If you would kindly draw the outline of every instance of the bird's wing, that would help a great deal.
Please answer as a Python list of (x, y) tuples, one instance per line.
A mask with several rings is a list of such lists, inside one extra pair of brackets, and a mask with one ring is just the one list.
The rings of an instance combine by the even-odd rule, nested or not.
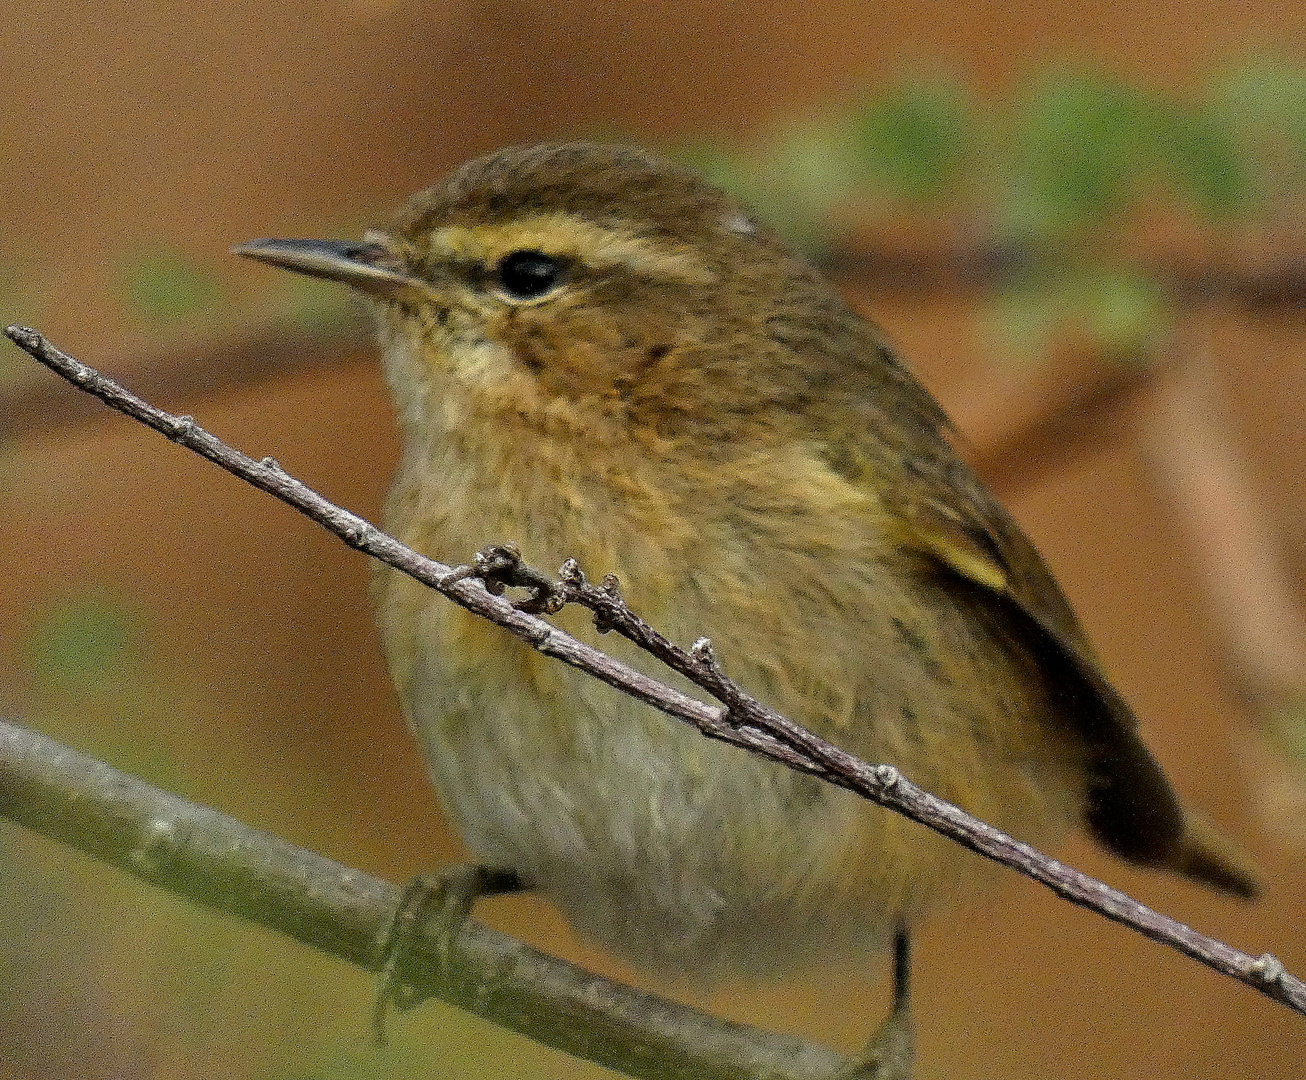
[(1072, 610), (1041, 557), (1008, 513), (994, 500), (940, 437), (941, 450), (905, 460), (907, 481), (879, 494), (900, 530), (899, 543), (940, 567), (939, 583), (969, 603), (985, 604), (1031, 650), (1048, 678), (1062, 720), (1073, 725), (1087, 750), (1091, 773), (1084, 819), (1092, 834), (1110, 850), (1131, 861), (1168, 868), (1241, 896), (1253, 896), (1256, 886), (1227, 843), (1200, 822), (1188, 821), (1170, 784), (1137, 733), (1137, 718), (1103, 673)]
[(935, 568), (938, 586), (954, 595), (959, 606), (981, 609), (1035, 659), (1044, 674), (1058, 717), (1082, 742), (1090, 771), (1084, 821), (1092, 835), (1114, 854), (1147, 865), (1165, 867), (1244, 897), (1255, 894), (1255, 884), (1227, 843), (1199, 821), (1187, 819), (1173, 789), (1138, 734), (1136, 716), (1107, 679), (1065, 597), (1031, 542), (958, 456), (948, 439), (950, 424), (943, 411), (872, 325), (861, 322), (842, 352), (841, 379), (826, 378), (812, 429), (829, 452), (828, 461), (850, 481), (873, 490), (898, 545)]

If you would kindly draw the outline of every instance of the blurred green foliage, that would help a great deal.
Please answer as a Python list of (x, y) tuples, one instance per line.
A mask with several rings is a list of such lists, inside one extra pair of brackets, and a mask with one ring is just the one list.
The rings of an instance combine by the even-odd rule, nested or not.
[[(345, 288), (324, 288), (321, 282), (285, 273), (264, 279), (249, 275), (234, 257), (224, 266), (204, 265), (180, 252), (160, 249), (126, 260), (120, 278), (122, 304), (127, 314), (149, 330), (165, 337), (179, 329), (203, 333), (235, 323), (266, 323), (320, 337), (341, 333), (355, 321), (357, 303)], [(346, 237), (360, 235), (370, 218), (310, 225), (301, 234)], [(257, 301), (252, 305), (235, 300), (224, 286), (226, 278), (240, 275), (242, 283), (258, 282)]]
[(222, 298), (221, 290), (216, 279), (197, 265), (173, 252), (154, 252), (131, 262), (124, 272), (123, 287), (128, 310), (153, 327), (162, 327), (196, 318), (206, 321), (212, 318)]
[(848, 237), (869, 219), (909, 211), (949, 217), (996, 252), (1018, 253), (991, 306), (1004, 337), (1019, 351), (1038, 350), (1054, 328), (1070, 322), (1110, 353), (1127, 359), (1145, 356), (1172, 314), (1163, 284), (1112, 253), (1112, 238), (1126, 233), (1139, 208), (1166, 206), (1199, 222), (1230, 225), (1270, 215), (1306, 189), (1306, 67), (1271, 58), (1252, 58), (1215, 74), (1201, 91), (1182, 101), (1091, 71), (1063, 69), (1044, 72), (1011, 100), (994, 106), (973, 100), (948, 77), (911, 78), (845, 107), (787, 126), (754, 145), (726, 150), (695, 148), (680, 157), (753, 206), (764, 219), (808, 255), (819, 260), (857, 243)]
[(1266, 718), (1265, 728), (1274, 746), (1288, 758), (1302, 765), (1306, 765), (1306, 700), (1288, 700), (1272, 710)]
[(1165, 299), (1155, 282), (1142, 273), (1125, 269), (1077, 266), (1061, 274), (1026, 275), (995, 292), (986, 305), (987, 336), (998, 350), (1021, 357), (1037, 355), (1059, 328), (1069, 327), (1088, 340), (1094, 341), (1108, 355), (1121, 361), (1136, 362), (1146, 359), (1151, 345), (1170, 327), (1170, 316)]
[(1211, 99), (1213, 110), (1252, 140), (1276, 146), (1297, 169), (1306, 166), (1306, 68), (1267, 58), (1255, 58), (1227, 72), (1213, 84)]
[[(150, 715), (161, 675), (148, 628), (147, 614), (137, 600), (107, 584), (88, 584), (52, 601), (32, 624), (22, 643), (24, 666), (33, 676), (33, 692), (25, 707), (25, 721), (57, 738), (71, 740), (77, 747), (174, 789), (186, 779), (176, 769), (172, 754), (160, 739), (146, 742), (131, 738), (138, 717)], [(190, 718), (177, 714), (172, 720), (184, 726)]]
[[(793, 205), (831, 208), (836, 201), (858, 196), (942, 205), (964, 202), (985, 214), (996, 230), (1009, 235), (1059, 236), (1126, 212), (1141, 198), (1166, 190), (1204, 218), (1216, 220), (1256, 211), (1287, 182), (1300, 191), (1306, 166), (1306, 68), (1259, 58), (1219, 73), (1195, 100), (1179, 102), (1097, 73), (1063, 70), (1044, 74), (1011, 102), (991, 109), (969, 99), (954, 81), (914, 79), (867, 98), (838, 113), (827, 111), (814, 120), (792, 123), (759, 145), (734, 149), (689, 148), (678, 156), (753, 204), (775, 227), (787, 232)], [(836, 241), (838, 222), (826, 214), (825, 242)], [(1270, 165), (1279, 183), (1265, 181)]]
[[(321, 280), (298, 275), (281, 273), (267, 289), (268, 309), (277, 323), (291, 329), (321, 337), (343, 332), (356, 322), (357, 310), (360, 301), (348, 289), (326, 287)], [(323, 231), (322, 236), (349, 236), (357, 234), (350, 231)]]
[(140, 652), (141, 627), (139, 614), (131, 600), (96, 590), (65, 598), (48, 609), (30, 632), (25, 649), (30, 668), (44, 687), (70, 691), (111, 680), (116, 681), (135, 664)]
[(946, 196), (953, 188), (975, 144), (975, 128), (963, 88), (947, 79), (931, 82), (913, 80), (865, 103), (849, 121), (854, 148), (861, 158), (861, 170), (878, 184), (910, 198), (925, 199)]

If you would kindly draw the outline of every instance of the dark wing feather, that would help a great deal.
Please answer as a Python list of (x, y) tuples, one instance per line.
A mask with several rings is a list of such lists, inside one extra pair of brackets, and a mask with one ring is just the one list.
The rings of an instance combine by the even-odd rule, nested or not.
[(848, 392), (829, 395), (820, 425), (834, 467), (851, 465), (850, 478), (874, 486), (878, 497), (900, 526), (899, 542), (935, 564), (942, 587), (954, 593), (959, 604), (978, 606), (1000, 622), (1036, 659), (1057, 705), (1058, 719), (1071, 727), (1084, 746), (1090, 772), (1084, 820), (1091, 834), (1111, 852), (1133, 862), (1170, 869), (1246, 898), (1255, 894), (1255, 883), (1227, 842), (1203, 823), (1187, 819), (1174, 790), (1137, 733), (1137, 717), (1106, 678), (1066, 598), (1030, 541), (956, 454), (946, 437), (949, 420), (889, 347), (873, 338), (872, 363), (858, 365), (859, 378), (843, 383)]
[(1184, 812), (1166, 778), (1138, 735), (1135, 715), (1104, 676), (1069, 605), (1040, 556), (1007, 513), (985, 491), (949, 449), (948, 456), (910, 460), (903, 490), (889, 501), (903, 525), (901, 540), (945, 570), (939, 580), (961, 600), (989, 608), (1033, 654), (1047, 677), (1065, 722), (1072, 725), (1085, 746), (1091, 772), (1085, 821), (1093, 835), (1116, 855), (1149, 865), (1174, 866), (1185, 840)]

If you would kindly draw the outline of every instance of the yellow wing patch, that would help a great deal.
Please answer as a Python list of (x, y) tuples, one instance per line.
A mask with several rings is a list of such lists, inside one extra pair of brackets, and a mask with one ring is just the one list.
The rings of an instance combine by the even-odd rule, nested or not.
[(906, 542), (909, 547), (933, 556), (967, 579), (996, 593), (1008, 593), (1010, 584), (1008, 574), (990, 550), (958, 519), (939, 506), (927, 503), (911, 505), (902, 518), (907, 533)]

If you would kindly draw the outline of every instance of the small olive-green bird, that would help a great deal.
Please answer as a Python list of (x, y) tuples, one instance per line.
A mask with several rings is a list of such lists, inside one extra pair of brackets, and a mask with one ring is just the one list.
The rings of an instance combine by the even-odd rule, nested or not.
[[(832, 286), (737, 204), (684, 169), (629, 148), (576, 143), (507, 149), (473, 161), (403, 205), (390, 227), (357, 241), (258, 240), (235, 250), (268, 263), (349, 284), (371, 299), (403, 444), (383, 523), (399, 539), (426, 555), (460, 562), (491, 542), (516, 541), (527, 563), (550, 569), (572, 556), (591, 574), (615, 573), (632, 608), (681, 643), (707, 634), (726, 672), (767, 704), (866, 761), (893, 763), (915, 782), (1024, 840), (1043, 844), (1076, 822), (1112, 853), (1250, 898), (1256, 886), (1221, 839), (1187, 815), (1138, 734), (1132, 711), (1107, 681), (1062, 593), (1029, 541), (952, 449), (947, 418), (874, 326), (850, 309)], [(971, 856), (923, 827), (822, 782), (717, 742), (533, 650), (394, 570), (376, 578), (380, 625), (393, 678), (444, 810), (491, 879), (541, 890), (579, 930), (634, 962), (668, 973), (778, 972), (899, 937), (899, 991), (905, 991), (906, 932), (931, 896), (950, 889)], [(599, 643), (584, 611), (560, 614), (565, 629)], [(664, 671), (607, 637), (600, 644), (658, 676)]]

